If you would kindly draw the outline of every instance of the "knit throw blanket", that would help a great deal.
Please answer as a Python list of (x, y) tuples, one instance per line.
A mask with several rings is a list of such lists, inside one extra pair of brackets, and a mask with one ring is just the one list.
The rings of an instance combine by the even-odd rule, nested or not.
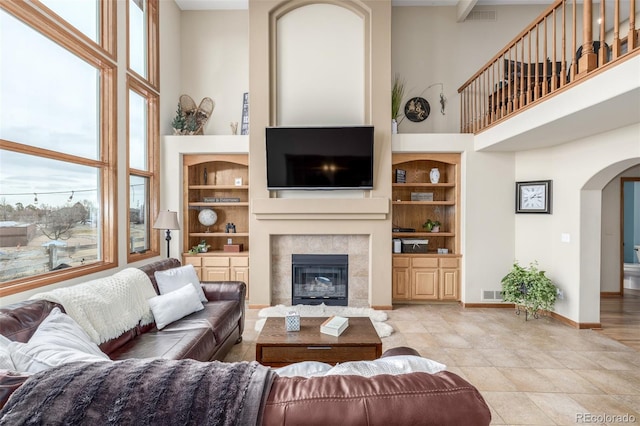
[(275, 373), (254, 361), (233, 363), (211, 362), (200, 362), (192, 360), (151, 360), (131, 359), (126, 361), (91, 363), (74, 363), (61, 366), (36, 374), (28, 379), (11, 397), (0, 413), (0, 425), (112, 425), (116, 426), (137, 425), (237, 425), (241, 426), (260, 424), (263, 406), (271, 386)]
[(30, 299), (42, 299), (61, 304), (68, 315), (74, 319), (85, 331), (97, 345), (117, 337), (139, 324), (143, 325), (150, 324), (155, 319), (146, 300), (157, 295), (148, 276), (138, 268), (127, 268), (110, 276), (80, 284), (34, 295)]

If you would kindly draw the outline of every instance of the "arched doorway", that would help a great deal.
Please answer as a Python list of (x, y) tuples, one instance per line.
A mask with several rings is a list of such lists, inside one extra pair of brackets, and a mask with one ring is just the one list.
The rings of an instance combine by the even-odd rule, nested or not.
[[(621, 239), (621, 179), (626, 176), (640, 175), (640, 158), (632, 158), (612, 164), (595, 174), (584, 186), (581, 192), (581, 255), (580, 264), (581, 274), (580, 309), (598, 309), (602, 333), (631, 346), (640, 345), (640, 338), (632, 337), (640, 334), (640, 298), (631, 293), (625, 298), (620, 286), (622, 262)], [(593, 260), (600, 258), (600, 263)]]

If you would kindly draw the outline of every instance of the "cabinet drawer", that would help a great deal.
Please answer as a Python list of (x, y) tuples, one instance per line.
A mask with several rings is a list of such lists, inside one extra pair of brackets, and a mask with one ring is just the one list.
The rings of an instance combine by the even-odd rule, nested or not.
[(437, 268), (438, 266), (438, 258), (411, 258), (412, 262), (411, 263), (412, 267), (417, 268)]
[(249, 258), (247, 257), (232, 257), (231, 256), (230, 261), (231, 266), (241, 266), (239, 267), (245, 266), (249, 266)]
[(228, 267), (230, 264), (230, 258), (228, 257), (207, 257), (203, 259), (203, 266), (208, 267)]
[(439, 265), (440, 267), (449, 268), (458, 268), (459, 266), (459, 259), (457, 258), (442, 258), (438, 260), (440, 261)]
[(184, 258), (184, 262), (183, 262), (185, 265), (190, 264), (194, 266), (195, 267), (200, 267), (202, 264), (202, 259), (201, 257), (193, 256), (185, 256)]
[(410, 259), (406, 257), (394, 257), (392, 263), (394, 268), (395, 267), (409, 267), (410, 261)]
[(285, 365), (298, 362), (311, 360), (333, 364), (351, 361), (368, 360), (375, 360), (378, 356), (376, 345), (366, 346), (316, 346), (312, 345), (310, 346), (263, 346), (258, 349), (258, 359), (261, 364), (268, 365)]

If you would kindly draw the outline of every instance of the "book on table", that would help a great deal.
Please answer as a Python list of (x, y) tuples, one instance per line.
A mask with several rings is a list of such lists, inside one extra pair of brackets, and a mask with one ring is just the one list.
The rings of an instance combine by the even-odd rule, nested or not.
[(320, 329), (321, 333), (322, 333), (334, 336), (340, 336), (348, 326), (348, 318), (339, 316), (330, 316), (327, 320), (323, 322)]

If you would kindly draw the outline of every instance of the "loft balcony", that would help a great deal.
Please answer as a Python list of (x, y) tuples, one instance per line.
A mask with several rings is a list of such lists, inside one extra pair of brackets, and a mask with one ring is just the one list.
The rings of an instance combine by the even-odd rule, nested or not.
[(461, 133), (474, 133), (477, 150), (515, 151), (547, 147), (640, 122), (640, 31), (636, 27), (639, 0), (602, 0), (597, 3), (591, 0), (557, 0), (458, 89), (461, 99)]

